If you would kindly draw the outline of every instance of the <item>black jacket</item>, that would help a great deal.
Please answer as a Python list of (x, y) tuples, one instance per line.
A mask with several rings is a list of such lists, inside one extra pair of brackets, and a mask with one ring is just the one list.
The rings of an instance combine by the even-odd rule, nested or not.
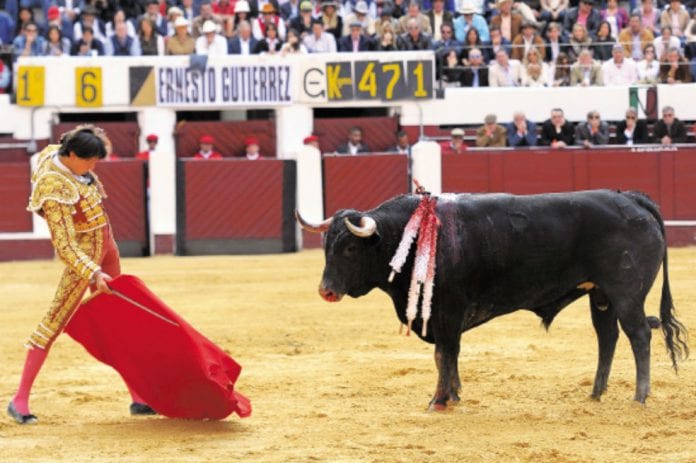
[[(648, 134), (647, 124), (644, 120), (638, 119), (633, 132), (633, 144), (645, 144), (650, 142), (650, 138)], [(627, 139), (624, 133), (626, 126), (626, 120), (621, 120), (616, 127), (616, 143), (623, 145), (627, 144)]]
[[(461, 80), (462, 86), (467, 87), (471, 87), (473, 83), (474, 77), (474, 70), (468, 66), (463, 72)], [(479, 84), (480, 87), (489, 87), (488, 72), (488, 67), (481, 67), (476, 71), (478, 72)]]
[(549, 118), (543, 123), (539, 141), (540, 145), (550, 146), (553, 141), (562, 141), (566, 143), (566, 145), (574, 145), (575, 141), (574, 130), (573, 126), (570, 122), (566, 121), (562, 127), (560, 133), (557, 133), (555, 127)]
[(656, 122), (653, 128), (653, 137), (656, 143), (661, 143), (661, 139), (666, 135), (669, 135), (672, 140), (672, 143), (685, 143), (687, 140), (687, 132), (685, 124), (676, 117), (668, 130), (667, 126), (662, 119)]

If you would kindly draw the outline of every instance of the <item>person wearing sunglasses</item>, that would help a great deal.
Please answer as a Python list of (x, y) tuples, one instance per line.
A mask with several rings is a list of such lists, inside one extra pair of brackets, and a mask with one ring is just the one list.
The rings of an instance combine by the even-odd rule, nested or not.
[(586, 122), (578, 124), (575, 131), (575, 137), (578, 144), (582, 143), (585, 148), (590, 148), (596, 145), (604, 145), (608, 144), (609, 136), (608, 124), (602, 120), (598, 111), (594, 110), (588, 112)]
[(635, 108), (630, 107), (626, 111), (624, 120), (618, 122), (616, 128), (616, 143), (622, 145), (627, 145), (646, 144), (650, 142), (646, 122), (642, 119), (638, 119), (638, 114)]
[(13, 47), (16, 59), (20, 56), (43, 56), (46, 45), (46, 41), (38, 32), (38, 26), (32, 22), (28, 22), (23, 26), (22, 33), (15, 38), (13, 42)]
[(685, 143), (687, 140), (687, 132), (685, 124), (677, 118), (675, 116), (674, 108), (670, 106), (665, 106), (662, 110), (662, 119), (655, 123), (653, 130), (653, 136), (655, 141), (665, 145), (669, 145), (677, 143)]

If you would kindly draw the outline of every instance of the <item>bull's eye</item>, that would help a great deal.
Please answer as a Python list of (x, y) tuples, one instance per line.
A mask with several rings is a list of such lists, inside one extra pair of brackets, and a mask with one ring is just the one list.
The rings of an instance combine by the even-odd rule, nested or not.
[(357, 251), (357, 245), (353, 243), (349, 244), (348, 244), (344, 250), (344, 254), (346, 257), (350, 257), (356, 253)]

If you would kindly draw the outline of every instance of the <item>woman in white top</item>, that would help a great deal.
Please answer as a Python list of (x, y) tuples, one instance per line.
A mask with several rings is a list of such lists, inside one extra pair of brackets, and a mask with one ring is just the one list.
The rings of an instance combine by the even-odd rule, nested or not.
[(520, 85), (527, 87), (537, 87), (548, 86), (549, 82), (548, 78), (549, 74), (549, 70), (547, 64), (542, 59), (540, 53), (536, 47), (531, 47), (525, 56), (523, 61), (523, 65), (520, 72)]
[(646, 45), (643, 51), (644, 59), (637, 62), (638, 82), (645, 84), (653, 84), (657, 82), (658, 78), (660, 63), (656, 58), (655, 47), (652, 45)]
[(121, 22), (125, 22), (127, 27), (127, 36), (135, 38), (136, 34), (135, 28), (132, 22), (126, 19), (125, 11), (119, 8), (114, 14), (113, 20), (108, 22), (105, 29), (107, 38), (111, 38), (115, 33), (115, 25)]
[(680, 39), (672, 35), (672, 30), (671, 26), (663, 26), (661, 29), (661, 36), (656, 37), (653, 42), (655, 49), (656, 57), (660, 60), (664, 59), (667, 51), (671, 48), (675, 47), (677, 48), (681, 48), (681, 44)]
[(297, 31), (291, 28), (287, 30), (287, 38), (286, 43), (283, 44), (280, 51), (281, 55), (284, 56), (290, 54), (307, 54), (308, 52), (306, 46), (302, 42)]

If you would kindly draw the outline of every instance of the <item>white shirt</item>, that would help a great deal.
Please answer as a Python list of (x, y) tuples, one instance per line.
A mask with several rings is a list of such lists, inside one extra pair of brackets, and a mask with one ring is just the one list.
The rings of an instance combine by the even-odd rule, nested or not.
[(657, 59), (650, 61), (650, 65), (646, 60), (642, 60), (637, 63), (638, 80), (642, 82), (651, 82), (657, 81), (659, 72), (659, 63)]
[(327, 52), (337, 52), (335, 37), (331, 33), (322, 32), (321, 36), (318, 38), (312, 33), (306, 35), (304, 39), (304, 43), (310, 53)]
[(629, 58), (625, 58), (620, 66), (616, 66), (613, 58), (606, 61), (602, 66), (604, 82), (605, 86), (626, 85), (635, 83), (638, 79), (637, 67), (635, 61)]
[(218, 56), (223, 56), (228, 54), (228, 50), (227, 39), (216, 33), (212, 43), (208, 44), (205, 34), (196, 39), (195, 49), (195, 53), (199, 55)]

